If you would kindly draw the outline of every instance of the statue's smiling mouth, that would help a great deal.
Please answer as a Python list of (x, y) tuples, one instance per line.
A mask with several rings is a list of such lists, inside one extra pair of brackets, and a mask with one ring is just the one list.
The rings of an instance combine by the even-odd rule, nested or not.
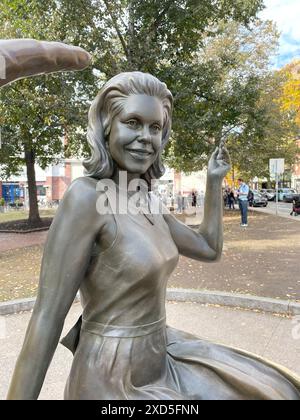
[(153, 151), (148, 150), (144, 149), (136, 148), (126, 148), (126, 149), (130, 154), (132, 156), (135, 158), (144, 159), (148, 157), (153, 155)]

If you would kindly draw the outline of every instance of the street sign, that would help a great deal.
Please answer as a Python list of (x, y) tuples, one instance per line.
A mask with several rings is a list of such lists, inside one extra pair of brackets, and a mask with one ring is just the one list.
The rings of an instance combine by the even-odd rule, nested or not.
[(270, 159), (270, 172), (271, 176), (283, 174), (285, 170), (285, 160), (283, 159)]

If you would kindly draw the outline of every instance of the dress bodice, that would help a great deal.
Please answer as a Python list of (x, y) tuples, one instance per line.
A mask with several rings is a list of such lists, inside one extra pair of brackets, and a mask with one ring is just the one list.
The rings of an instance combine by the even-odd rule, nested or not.
[[(110, 247), (102, 252), (95, 253), (91, 260), (88, 272), (80, 290), (83, 307), (83, 320), (110, 325), (121, 325), (125, 326), (145, 324), (157, 321), (165, 316), (165, 300), (167, 281), (178, 262), (178, 251), (162, 214), (152, 214), (153, 224), (142, 214), (133, 215), (129, 213), (121, 215), (117, 212), (114, 216), (116, 227), (116, 236)], [(157, 203), (158, 198), (152, 194), (149, 195), (152, 210), (158, 208)], [(110, 202), (111, 198), (108, 190), (106, 194)]]

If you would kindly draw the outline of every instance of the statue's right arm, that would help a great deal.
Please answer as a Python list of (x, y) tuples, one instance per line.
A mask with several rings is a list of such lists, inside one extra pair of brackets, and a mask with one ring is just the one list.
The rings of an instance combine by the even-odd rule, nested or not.
[(0, 40), (0, 87), (22, 78), (36, 75), (61, 71), (66, 71), (81, 70), (87, 67), (91, 61), (91, 55), (81, 48), (58, 42), (39, 41), (30, 39), (13, 39), (11, 40)]
[(80, 178), (71, 185), (64, 198), (58, 210), (48, 235), (43, 258), (38, 295), (19, 358), (17, 362), (8, 395), (8, 399), (24, 400), (37, 399), (39, 394), (48, 368), (60, 338), (66, 316), (73, 302), (89, 264), (92, 249), (97, 234), (101, 228), (101, 218), (96, 210), (96, 181), (90, 178)]

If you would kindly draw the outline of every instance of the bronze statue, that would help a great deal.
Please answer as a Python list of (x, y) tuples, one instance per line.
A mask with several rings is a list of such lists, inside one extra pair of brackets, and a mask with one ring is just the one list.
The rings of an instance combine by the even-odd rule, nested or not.
[[(9, 399), (37, 399), (47, 370), (59, 341), (65, 318), (79, 289), (84, 313), (63, 342), (75, 354), (65, 393), (65, 399), (92, 399), (96, 400), (117, 399), (300, 399), (300, 381), (283, 369), (248, 353), (211, 343), (166, 326), (165, 312), (166, 281), (176, 266), (179, 254), (201, 261), (216, 261), (221, 257), (223, 240), (222, 199), (221, 187), (223, 178), (229, 170), (229, 156), (223, 143), (218, 146), (209, 161), (204, 220), (197, 233), (165, 211), (156, 212), (158, 199), (152, 194), (142, 191), (149, 212), (142, 210), (136, 213), (113, 211), (116, 203), (131, 197), (127, 188), (120, 187), (120, 179), (125, 172), (129, 183), (143, 178), (149, 187), (152, 179), (160, 177), (163, 173), (161, 154), (169, 139), (171, 128), (172, 96), (165, 84), (149, 74), (135, 72), (118, 74), (104, 86), (92, 104), (89, 115), (88, 139), (92, 156), (85, 162), (86, 176), (73, 182), (60, 205), (50, 230), (43, 257), (38, 297), (15, 370), (8, 396)], [(99, 181), (108, 179), (113, 187), (105, 189), (99, 187)], [(99, 200), (103, 203), (103, 195), (109, 212), (99, 212)]]
[(0, 40), (0, 66), (6, 65), (4, 69), (0, 69), (0, 87), (19, 79), (26, 77), (35, 75), (60, 71), (81, 70), (89, 65), (91, 58), (90, 54), (79, 47), (70, 46), (59, 42), (38, 41), (30, 39), (14, 39), (10, 40)]

